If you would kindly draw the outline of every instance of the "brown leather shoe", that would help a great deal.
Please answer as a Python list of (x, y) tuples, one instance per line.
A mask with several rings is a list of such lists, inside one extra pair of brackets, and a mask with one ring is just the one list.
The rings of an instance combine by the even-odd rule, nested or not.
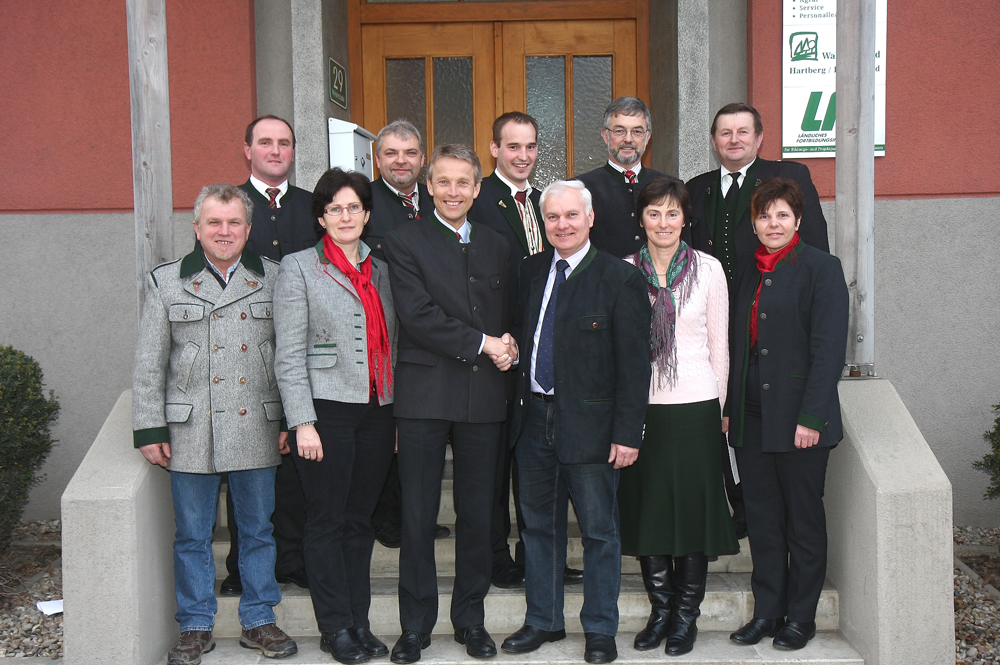
[(202, 654), (212, 651), (216, 645), (211, 631), (186, 631), (181, 633), (178, 643), (168, 654), (168, 665), (200, 665)]
[(284, 633), (275, 623), (258, 626), (249, 630), (243, 630), (240, 639), (240, 645), (245, 648), (260, 650), (265, 657), (272, 658), (284, 658), (297, 653), (297, 646), (294, 640)]

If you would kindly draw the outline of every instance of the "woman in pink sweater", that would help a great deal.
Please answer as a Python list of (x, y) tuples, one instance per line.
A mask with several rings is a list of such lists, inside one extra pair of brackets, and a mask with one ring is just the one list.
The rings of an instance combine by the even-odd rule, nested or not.
[(627, 259), (645, 275), (654, 312), (650, 335), (652, 374), (643, 443), (637, 463), (622, 470), (618, 494), (621, 523), (622, 554), (638, 556), (652, 610), (646, 629), (637, 634), (634, 645), (639, 651), (657, 648), (666, 636), (666, 654), (679, 655), (692, 651), (697, 633), (696, 621), (705, 592), (708, 557), (737, 552), (739, 548), (727, 503), (722, 468), (721, 406), (725, 403), (729, 365), (728, 342), (728, 289), (724, 271), (718, 259), (689, 247), (680, 237), (689, 209), (689, 195), (682, 181), (669, 177), (656, 177), (644, 187), (637, 201), (637, 213), (648, 243)]

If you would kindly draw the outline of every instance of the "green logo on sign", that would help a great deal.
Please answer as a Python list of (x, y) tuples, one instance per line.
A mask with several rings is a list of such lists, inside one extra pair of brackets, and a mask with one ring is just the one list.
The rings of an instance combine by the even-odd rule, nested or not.
[(329, 80), (330, 100), (345, 109), (347, 108), (346, 89), (346, 69), (331, 58), (329, 60)]
[(818, 61), (818, 36), (816, 32), (799, 32), (790, 34), (790, 43), (791, 61), (803, 61), (807, 60)]
[(818, 111), (823, 95), (823, 91), (814, 91), (810, 95), (801, 124), (801, 131), (829, 131), (833, 129), (836, 118), (836, 92), (831, 93), (825, 114), (822, 121), (818, 118)]

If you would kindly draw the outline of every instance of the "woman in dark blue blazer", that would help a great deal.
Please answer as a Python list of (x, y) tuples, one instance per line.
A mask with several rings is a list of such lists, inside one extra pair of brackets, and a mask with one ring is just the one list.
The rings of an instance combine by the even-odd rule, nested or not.
[(738, 644), (756, 644), (764, 637), (774, 637), (775, 648), (800, 649), (815, 635), (815, 613), (825, 577), (827, 541), (823, 494), (829, 450), (843, 438), (837, 385), (843, 371), (847, 338), (849, 297), (840, 260), (799, 240), (798, 232), (805, 200), (796, 181), (771, 177), (756, 188), (751, 201), (751, 219), (760, 244), (753, 259), (738, 267), (732, 290), (730, 326), (731, 363), (727, 405), (729, 440), (736, 453), (744, 494), (753, 567), (754, 619), (730, 636)]

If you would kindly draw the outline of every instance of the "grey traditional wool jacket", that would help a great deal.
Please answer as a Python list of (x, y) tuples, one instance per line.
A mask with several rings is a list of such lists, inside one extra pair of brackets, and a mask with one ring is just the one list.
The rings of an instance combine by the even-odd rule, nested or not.
[(146, 294), (135, 357), (133, 381), (134, 447), (166, 442), (172, 447), (168, 470), (190, 473), (214, 473), (271, 467), (279, 464), (278, 437), (282, 425), (283, 411), (274, 371), (273, 288), (279, 265), (246, 249), (224, 290), (210, 271), (200, 248), (180, 260), (158, 266), (146, 278)]

